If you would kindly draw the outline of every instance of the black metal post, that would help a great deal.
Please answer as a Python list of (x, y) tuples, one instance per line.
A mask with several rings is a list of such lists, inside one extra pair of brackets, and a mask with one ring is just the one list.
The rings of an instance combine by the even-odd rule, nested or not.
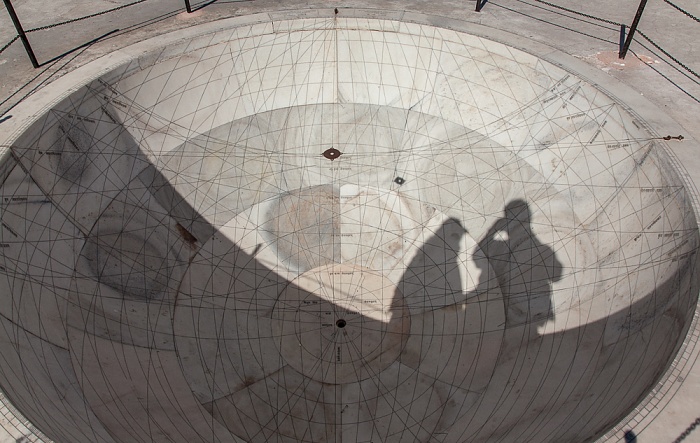
[(188, 13), (192, 13), (192, 9), (191, 7), (190, 0), (185, 0), (186, 10)]
[(10, 1), (11, 0), (3, 0), (6, 7), (15, 27), (18, 34), (23, 44), (32, 64), (34, 68), (38, 68), (39, 66), (38, 62), (28, 40), (14, 9)]
[(475, 11), (478, 12), (480, 12), (482, 4), (482, 0), (476, 0), (476, 7)]
[(619, 53), (621, 53), (623, 49), (625, 41), (626, 33), (626, 25), (622, 24), (621, 25), (620, 31), (619, 46)]
[(624, 59), (628, 50), (632, 40), (635, 32), (640, 20), (644, 9), (647, 2), (647, 0), (641, 0), (641, 1), (636, 14), (628, 35), (620, 52), (619, 53), (619, 58)]

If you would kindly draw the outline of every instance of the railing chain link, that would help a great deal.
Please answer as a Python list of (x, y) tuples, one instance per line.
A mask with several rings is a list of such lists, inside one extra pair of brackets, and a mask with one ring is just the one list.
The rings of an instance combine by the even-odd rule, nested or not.
[(564, 7), (542, 0), (534, 0), (543, 4), (572, 13), (578, 15), (591, 19), (618, 26), (622, 25), (621, 23), (609, 20), (594, 16), (578, 11), (574, 10)]
[(19, 35), (16, 35), (15, 37), (1, 48), (0, 49), (0, 54), (3, 52), (16, 41), (20, 38)]
[(123, 5), (110, 9), (96, 13), (72, 19), (66, 21), (30, 29), (25, 31), (27, 33), (50, 29), (56, 27), (99, 16), (113, 12), (122, 9), (147, 1), (148, 0), (138, 0), (131, 3)]
[(697, 17), (693, 15), (689, 12), (685, 10), (684, 9), (668, 0), (664, 0), (665, 2), (684, 14), (697, 22), (700, 22), (700, 18)]
[(694, 75), (695, 77), (700, 78), (700, 74), (699, 74), (686, 65), (663, 49), (657, 43), (652, 40), (640, 30), (638, 28), (637, 32), (643, 37), (651, 44), (668, 57), (676, 63), (687, 71)]
[(700, 418), (698, 418), (672, 443), (679, 443), (686, 439), (690, 434), (690, 433), (694, 431), (696, 427), (700, 425)]

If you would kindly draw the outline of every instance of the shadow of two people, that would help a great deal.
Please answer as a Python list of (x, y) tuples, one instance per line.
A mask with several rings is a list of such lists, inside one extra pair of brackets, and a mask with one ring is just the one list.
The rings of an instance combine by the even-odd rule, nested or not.
[[(473, 251), (468, 251), (472, 256), (483, 255), (487, 260), (474, 260), (475, 265), (480, 268), (479, 281), (476, 286), (477, 293), (497, 286), (502, 294), (506, 317), (505, 327), (525, 323), (540, 326), (554, 316), (551, 299), (552, 283), (562, 279), (563, 267), (553, 249), (539, 240), (533, 231), (530, 208), (526, 201), (518, 199), (507, 204), (502, 217), (495, 221)], [(398, 286), (401, 289), (422, 285), (421, 296), (430, 298), (432, 293), (445, 300), (450, 299), (454, 304), (477, 294), (462, 294), (464, 286), (459, 270), (462, 238), (467, 232), (457, 218), (450, 218), (421, 246), (420, 250), (408, 265)], [(494, 276), (497, 281), (486, 281)], [(409, 289), (404, 292), (419, 292)]]

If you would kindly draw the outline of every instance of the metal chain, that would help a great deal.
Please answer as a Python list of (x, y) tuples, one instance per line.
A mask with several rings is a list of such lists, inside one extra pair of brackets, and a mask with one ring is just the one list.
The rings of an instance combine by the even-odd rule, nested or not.
[(3, 52), (11, 45), (17, 40), (19, 39), (19, 35), (16, 35), (11, 41), (6, 44), (1, 48), (0, 49), (0, 54)]
[(691, 432), (698, 426), (700, 425), (700, 418), (698, 418), (672, 443), (679, 443), (686, 439)]
[(652, 40), (640, 30), (638, 29), (636, 31), (650, 43), (660, 51), (676, 63), (695, 76), (695, 77), (700, 78), (700, 74), (699, 74), (674, 57)]
[(554, 4), (548, 2), (543, 0), (534, 0), (537, 2), (542, 3), (555, 8), (563, 10), (578, 15), (591, 19), (614, 25), (621, 26), (622, 24), (620, 23), (594, 16), (584, 13), (567, 8)]
[(665, 2), (684, 14), (689, 17), (698, 22), (700, 22), (700, 18), (696, 17), (687, 11), (683, 9), (677, 5), (668, 0), (664, 0)]
[(31, 29), (24, 31), (27, 33), (44, 30), (50, 29), (55, 27), (72, 23), (106, 14), (122, 9), (147, 1), (148, 0), (138, 0), (131, 3), (123, 5), (107, 10), (93, 14), (68, 20), (66, 21), (44, 26)]
[[(695, 101), (700, 103), (700, 98), (696, 97), (682, 87), (668, 76), (655, 67), (653, 63), (651, 63), (646, 65), (680, 91)], [(661, 56), (656, 53), (653, 48), (640, 41), (635, 42), (648, 51), (652, 54), (661, 59)], [(669, 66), (678, 72), (687, 77), (692, 81), (695, 81), (689, 76), (680, 70), (681, 69), (670, 63)], [(637, 58), (644, 62), (640, 57), (633, 49), (630, 49), (630, 52), (634, 54)]]

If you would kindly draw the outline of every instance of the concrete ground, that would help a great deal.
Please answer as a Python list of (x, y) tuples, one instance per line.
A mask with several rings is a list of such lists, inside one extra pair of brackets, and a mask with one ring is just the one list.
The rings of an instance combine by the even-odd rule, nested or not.
[[(661, 0), (648, 4), (640, 25), (641, 31), (688, 68), (680, 67), (640, 35), (631, 47), (631, 52), (623, 62), (617, 58), (619, 31), (618, 26), (571, 13), (534, 0), (490, 0), (479, 14), (474, 11), (474, 3), (457, 1), (330, 0), (325, 2), (293, 0), (282, 2), (272, 0), (193, 2), (195, 8), (202, 7), (193, 14), (185, 14), (182, 0), (148, 0), (142, 3), (88, 20), (30, 33), (30, 39), (42, 66), (34, 70), (18, 40), (0, 55), (0, 122), (11, 120), (15, 105), (45, 85), (95, 58), (148, 38), (196, 24), (238, 15), (285, 10), (363, 8), (425, 13), (446, 18), (440, 25), (449, 26), (451, 19), (474, 23), (501, 30), (551, 46), (582, 60), (624, 83), (656, 106), (680, 125), (683, 134), (668, 131), (662, 120), (648, 122), (658, 135), (685, 136), (685, 142), (668, 141), (672, 150), (677, 150), (690, 180), (697, 184), (700, 179), (700, 166), (687, 147), (700, 138), (697, 116), (700, 111), (700, 84), (696, 72), (700, 72), (700, 24)], [(640, 409), (638, 418), (626, 421), (608, 435), (612, 441), (625, 441), (625, 433), (633, 432), (639, 442), (670, 442), (682, 436), (698, 417), (698, 398), (700, 394), (700, 365), (695, 367), (698, 351), (696, 341), (700, 332), (694, 324), (685, 348), (668, 376), (668, 383), (659, 385), (658, 395)], [(129, 0), (55, 0), (49, 3), (36, 0), (14, 0), (14, 4), (25, 30), (129, 4)], [(636, 0), (609, 2), (594, 0), (582, 4), (560, 0), (556, 4), (615, 22), (631, 24), (638, 4)], [(0, 16), (0, 48), (16, 34), (8, 15), (3, 12)], [(700, 17), (700, 7), (692, 0), (679, 0), (673, 3)], [(0, 441), (20, 441), (25, 430), (20, 429)], [(684, 441), (700, 441), (700, 434), (691, 433)], [(110, 33), (88, 47), (80, 45)]]

